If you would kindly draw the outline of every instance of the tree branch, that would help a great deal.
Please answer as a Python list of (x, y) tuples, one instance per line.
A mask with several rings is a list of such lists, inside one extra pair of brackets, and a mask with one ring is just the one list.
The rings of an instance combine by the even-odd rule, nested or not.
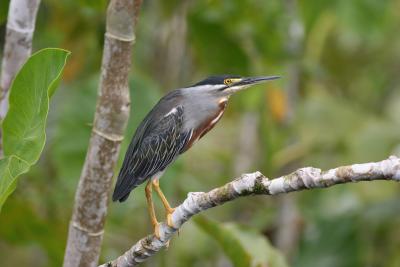
[(392, 156), (383, 161), (345, 166), (325, 171), (311, 167), (302, 168), (290, 174), (271, 180), (259, 172), (244, 174), (239, 178), (218, 188), (212, 190), (206, 193), (202, 192), (189, 193), (187, 198), (181, 205), (177, 207), (172, 215), (172, 220), (174, 228), (168, 227), (164, 222), (160, 226), (160, 239), (157, 239), (154, 235), (150, 235), (140, 240), (121, 256), (114, 260), (99, 267), (126, 267), (135, 266), (139, 264), (156, 253), (162, 248), (166, 246), (173, 235), (180, 227), (194, 215), (213, 207), (218, 206), (242, 196), (257, 195), (274, 195), (309, 189), (330, 187), (338, 184), (363, 181), (382, 180), (391, 180), (400, 182), (400, 158)]

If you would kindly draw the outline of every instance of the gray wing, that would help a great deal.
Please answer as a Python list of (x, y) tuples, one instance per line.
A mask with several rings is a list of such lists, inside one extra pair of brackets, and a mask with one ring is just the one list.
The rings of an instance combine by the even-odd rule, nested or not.
[(113, 195), (113, 201), (119, 200), (121, 202), (125, 200), (133, 189), (157, 173), (164, 170), (181, 152), (190, 139), (191, 131), (187, 132), (183, 132), (183, 106), (177, 106), (165, 115), (161, 120), (155, 121), (149, 121), (148, 116), (139, 127), (126, 153), (124, 161), (118, 177), (115, 189)]

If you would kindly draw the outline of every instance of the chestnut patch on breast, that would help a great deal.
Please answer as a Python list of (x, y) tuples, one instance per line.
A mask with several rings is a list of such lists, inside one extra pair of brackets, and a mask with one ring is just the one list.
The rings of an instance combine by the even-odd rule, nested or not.
[(206, 119), (198, 128), (193, 130), (193, 133), (186, 147), (185, 146), (185, 151), (191, 147), (194, 143), (196, 141), (203, 137), (203, 136), (211, 130), (220, 119), (222, 116), (225, 110), (227, 103), (228, 99), (226, 98), (222, 98), (218, 103), (219, 110), (214, 114)]

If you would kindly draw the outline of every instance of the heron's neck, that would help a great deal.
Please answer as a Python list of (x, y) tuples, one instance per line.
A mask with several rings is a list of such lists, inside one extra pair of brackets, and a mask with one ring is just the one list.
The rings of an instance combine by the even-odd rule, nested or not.
[(225, 109), (228, 99), (226, 96), (217, 98), (210, 96), (199, 95), (197, 96), (189, 96), (192, 98), (184, 102), (189, 103), (184, 107), (185, 111), (185, 122), (186, 120), (185, 126), (189, 129), (196, 129), (200, 127), (206, 123), (213, 121), (216, 117), (221, 116)]

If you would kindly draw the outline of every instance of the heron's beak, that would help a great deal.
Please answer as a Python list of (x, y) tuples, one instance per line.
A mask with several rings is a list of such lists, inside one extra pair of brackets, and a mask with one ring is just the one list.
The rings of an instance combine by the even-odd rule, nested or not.
[(279, 76), (267, 76), (263, 77), (252, 77), (244, 78), (240, 81), (232, 85), (233, 86), (253, 85), (256, 84), (272, 80), (278, 79), (281, 77)]
[(231, 85), (227, 88), (224, 90), (231, 94), (242, 90), (254, 85), (265, 82), (273, 80), (278, 79), (281, 77), (279, 76), (265, 76), (261, 77), (248, 77), (244, 78), (237, 82)]

